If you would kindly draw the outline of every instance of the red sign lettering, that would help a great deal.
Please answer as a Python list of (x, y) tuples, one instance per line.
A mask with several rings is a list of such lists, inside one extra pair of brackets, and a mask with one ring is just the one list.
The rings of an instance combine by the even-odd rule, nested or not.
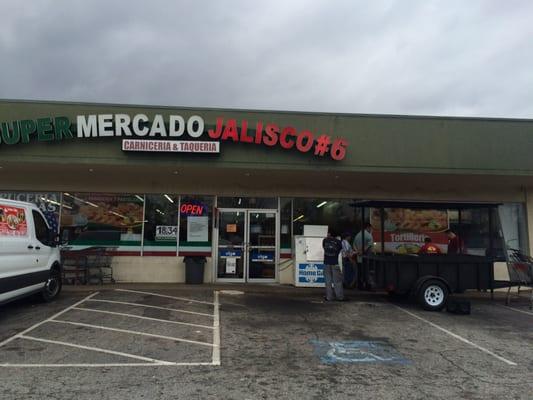
[(204, 207), (201, 205), (194, 204), (188, 203), (183, 203), (180, 207), (180, 213), (186, 215), (202, 216), (204, 212)]
[(292, 126), (281, 127), (274, 123), (267, 123), (266, 125), (261, 121), (257, 121), (255, 127), (255, 135), (249, 134), (248, 124), (248, 120), (242, 120), (240, 126), (240, 133), (239, 131), (238, 124), (236, 119), (230, 119), (225, 122), (223, 116), (216, 119), (216, 125), (215, 129), (208, 129), (209, 138), (221, 140), (246, 143), (263, 144), (270, 147), (278, 145), (283, 149), (288, 150), (295, 147), (298, 151), (303, 153), (312, 152), (316, 156), (329, 156), (334, 160), (341, 160), (345, 159), (348, 142), (345, 138), (331, 137), (330, 135), (322, 133), (315, 134), (307, 130), (303, 130), (299, 132)]

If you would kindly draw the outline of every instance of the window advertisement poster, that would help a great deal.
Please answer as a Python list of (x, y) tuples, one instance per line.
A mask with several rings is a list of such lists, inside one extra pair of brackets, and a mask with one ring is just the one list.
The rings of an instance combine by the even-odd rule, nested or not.
[(208, 216), (187, 216), (187, 242), (207, 242), (208, 240), (209, 220)]
[[(404, 254), (417, 254), (423, 245), (426, 238), (431, 238), (432, 243), (436, 245), (441, 252), (445, 253), (447, 249), (448, 238), (445, 232), (449, 227), (449, 216), (447, 210), (422, 209), (394, 208), (384, 208), (384, 230), (385, 252), (389, 253)], [(371, 207), (370, 211), (371, 223), (373, 228), (372, 233), (375, 251), (381, 251), (381, 220), (380, 209)]]
[(23, 208), (9, 206), (0, 204), (0, 236), (27, 236), (28, 232), (25, 212)]
[(227, 224), (226, 227), (226, 232), (229, 233), (236, 233), (237, 231), (237, 224)]
[(177, 226), (162, 226), (158, 225), (157, 227), (156, 225), (155, 236), (155, 240), (158, 241), (174, 241), (175, 243), (177, 236)]
[(237, 258), (235, 257), (230, 257), (226, 258), (226, 274), (235, 274), (236, 272), (237, 262)]

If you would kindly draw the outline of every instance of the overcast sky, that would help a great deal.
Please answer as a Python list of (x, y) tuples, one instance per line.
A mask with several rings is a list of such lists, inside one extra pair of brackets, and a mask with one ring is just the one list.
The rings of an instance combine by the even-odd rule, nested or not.
[(251, 0), (131, 1), (50, 0), (14, 1), (0, 0), (0, 98), (37, 99), (213, 107), (365, 113), (452, 115), (533, 118), (533, 1), (529, 0), (383, 0), (265, 1)]

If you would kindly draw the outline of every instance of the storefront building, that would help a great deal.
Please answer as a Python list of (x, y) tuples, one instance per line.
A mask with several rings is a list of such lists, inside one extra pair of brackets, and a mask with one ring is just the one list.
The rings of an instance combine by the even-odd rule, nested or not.
[[(527, 253), (532, 246), (533, 200), (533, 120), (332, 114), (49, 102), (0, 100), (0, 197), (38, 203), (73, 252), (100, 246), (113, 256), (114, 279), (126, 282), (184, 282), (184, 256), (206, 256), (205, 282), (259, 282), (294, 283), (294, 237), (303, 234), (305, 225), (327, 225), (338, 234), (356, 234), (367, 221), (373, 224), (379, 251), (407, 253), (416, 252), (427, 235), (446, 252), (445, 229), (460, 231), (467, 254), (490, 255), (504, 262), (504, 247), (518, 248)], [(363, 206), (383, 200), (379, 213), (386, 215), (385, 223), (376, 221), (377, 208)], [(419, 202), (440, 204), (438, 209), (409, 207)], [(443, 211), (442, 203), (451, 205)], [(403, 200), (403, 206), (393, 206)]]

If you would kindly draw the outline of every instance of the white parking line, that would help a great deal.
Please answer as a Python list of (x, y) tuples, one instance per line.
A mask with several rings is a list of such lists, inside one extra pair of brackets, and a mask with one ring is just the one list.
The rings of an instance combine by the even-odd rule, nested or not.
[(513, 307), (497, 304), (496, 305), (503, 308), (512, 310), (518, 312), (523, 313), (528, 315), (533, 316), (533, 312), (530, 312), (518, 309)]
[(99, 348), (90, 346), (79, 345), (66, 342), (47, 339), (44, 339), (26, 335), (23, 335), (18, 338), (20, 339), (24, 339), (65, 346), (72, 347), (80, 349), (94, 351), (99, 352), (126, 357), (159, 364), (164, 365), (169, 365), (173, 362), (169, 362), (141, 356), (121, 352)]
[[(1, 342), (0, 347), (5, 345), (16, 339), (22, 339), (66, 346), (85, 350), (106, 353), (150, 362), (127, 363), (59, 363), (55, 364), (43, 363), (38, 364), (18, 363), (0, 363), (0, 367), (23, 368), (59, 368), (64, 367), (68, 368), (77, 367), (85, 368), (130, 367), (148, 366), (152, 367), (167, 366), (207, 366), (220, 365), (220, 325), (218, 292), (215, 291), (215, 302), (213, 303), (172, 296), (160, 295), (155, 293), (125, 290), (120, 291), (146, 294), (186, 301), (190, 303), (200, 303), (214, 306), (214, 314), (201, 313), (185, 310), (134, 303), (107, 300), (93, 299), (100, 292), (95, 292), (81, 300), (48, 318)], [(48, 322), (60, 324), (65, 324), (125, 333), (199, 345), (213, 347), (213, 357), (211, 362), (176, 362), (164, 361), (122, 352), (48, 339), (44, 339), (29, 335), (27, 333)], [(177, 323), (200, 328), (213, 329), (213, 344), (180, 338), (153, 334), (148, 333), (88, 324), (57, 319), (56, 318), (73, 309), (87, 311), (98, 312), (152, 320), (159, 322)], [(133, 315), (129, 314), (79, 307), (83, 303), (93, 301), (104, 302), (160, 309), (209, 317), (214, 318), (213, 327), (209, 326)]]
[(82, 323), (63, 320), (54, 319), (47, 322), (51, 322), (64, 324), (68, 324), (76, 326), (81, 326), (91, 328), (118, 332), (131, 334), (143, 336), (152, 337), (168, 340), (176, 341), (205, 346), (209, 347), (214, 346), (214, 344), (173, 337), (154, 334), (136, 331), (107, 327), (98, 325), (94, 325)]
[(393, 304), (392, 305), (407, 314), (434, 327), (435, 328), (457, 339), (486, 353), (507, 364), (512, 366), (516, 366), (517, 364), (498, 355), (487, 349), (472, 342), (467, 339), (460, 336), (446, 329), (407, 310), (397, 305)]
[(1, 347), (27, 333), (44, 324), (51, 321), (57, 317), (65, 313), (75, 307), (81, 304), (85, 301), (97, 295), (100, 292), (95, 292), (74, 304), (61, 311), (57, 313), (51, 317), (31, 326), (25, 330), (1, 342), (0, 343), (0, 347)]
[(112, 315), (128, 317), (133, 318), (142, 319), (159, 322), (174, 324), (189, 326), (207, 329), (214, 329), (214, 327), (203, 325), (197, 324), (178, 321), (174, 321), (156, 318), (135, 315), (133, 314), (122, 313), (103, 310), (81, 307), (74, 307), (73, 310), (79, 310), (98, 313), (108, 314)]
[(215, 290), (214, 295), (214, 317), (213, 326), (214, 330), (213, 337), (213, 348), (212, 361), (213, 365), (221, 365), (220, 354), (220, 329), (219, 306), (219, 292)]
[(178, 362), (174, 363), (163, 364), (157, 363), (97, 363), (93, 364), (83, 363), (72, 363), (50, 364), (33, 364), (13, 363), (14, 364), (7, 363), (0, 363), (0, 367), (21, 368), (71, 368), (75, 367), (86, 368), (97, 368), (120, 367), (144, 367), (151, 366), (149, 367), (172, 366), (213, 366), (212, 362)]
[(209, 305), (213, 305), (215, 303), (203, 301), (190, 299), (181, 297), (172, 296), (149, 292), (140, 291), (124, 289), (115, 289), (115, 291), (117, 291), (135, 293), (150, 295), (160, 297), (173, 299), (187, 302), (192, 303), (196, 303)]
[(142, 307), (158, 309), (183, 313), (189, 314), (209, 317), (213, 318), (214, 316), (211, 314), (196, 312), (186, 310), (164, 307), (156, 306), (139, 303), (135, 303), (118, 301), (111, 300), (95, 299), (90, 299), (86, 301), (93, 302), (100, 302), (118, 304), (135, 306)]

